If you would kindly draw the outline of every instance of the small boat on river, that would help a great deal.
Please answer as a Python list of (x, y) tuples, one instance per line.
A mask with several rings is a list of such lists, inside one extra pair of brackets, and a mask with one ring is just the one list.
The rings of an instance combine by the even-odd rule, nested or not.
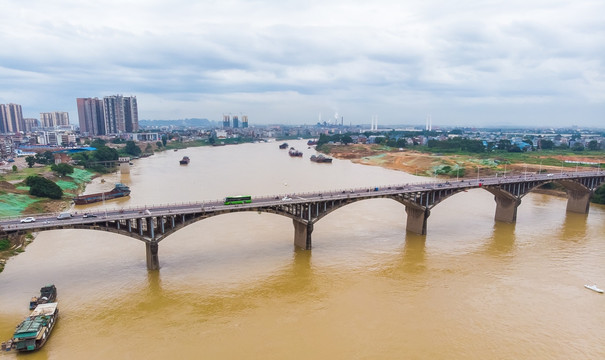
[(288, 143), (281, 143), (283, 144), (279, 145), (279, 149), (287, 149), (288, 147)]
[(188, 165), (190, 161), (190, 158), (187, 156), (185, 156), (178, 162), (182, 165)]
[(35, 296), (30, 300), (29, 307), (30, 310), (34, 310), (39, 304), (51, 303), (56, 301), (57, 296), (57, 292), (56, 288), (54, 284), (49, 285), (45, 286), (40, 289), (40, 296)]
[(594, 284), (592, 285), (584, 285), (586, 288), (594, 291), (598, 293), (602, 293), (605, 291), (599, 288)]

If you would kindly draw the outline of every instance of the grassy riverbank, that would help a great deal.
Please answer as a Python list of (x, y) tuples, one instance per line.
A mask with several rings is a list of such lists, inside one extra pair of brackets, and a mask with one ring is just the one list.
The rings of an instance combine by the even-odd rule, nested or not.
[[(59, 177), (50, 170), (50, 166), (44, 166), (42, 167), (27, 168), (0, 176), (0, 217), (18, 216), (46, 212), (54, 212), (59, 211), (68, 207), (73, 197), (77, 195), (96, 174), (91, 171), (75, 168), (73, 173), (68, 176)], [(53, 200), (29, 195), (29, 187), (24, 182), (27, 177), (33, 175), (40, 175), (56, 183), (63, 191), (63, 197), (58, 200)]]
[[(30, 214), (56, 212), (66, 209), (70, 206), (72, 197), (76, 196), (97, 174), (87, 170), (75, 168), (73, 173), (68, 176), (60, 177), (53, 173), (49, 166), (35, 166), (30, 168), (23, 164), (22, 158), (16, 161), (17, 171), (11, 170), (0, 175), (0, 217), (16, 217)], [(29, 188), (24, 182), (27, 177), (33, 175), (43, 176), (55, 182), (63, 191), (63, 197), (57, 201), (46, 198), (36, 197), (29, 194)], [(29, 233), (24, 235), (14, 235), (0, 238), (0, 273), (7, 259), (24, 251), (25, 247), (33, 240), (34, 234)]]

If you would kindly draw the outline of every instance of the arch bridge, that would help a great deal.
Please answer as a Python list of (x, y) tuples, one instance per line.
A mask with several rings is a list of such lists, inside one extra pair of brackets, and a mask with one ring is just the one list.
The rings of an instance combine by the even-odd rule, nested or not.
[(158, 251), (160, 242), (169, 235), (200, 220), (227, 213), (249, 211), (270, 213), (290, 217), (294, 222), (294, 245), (308, 250), (312, 248), (312, 234), (314, 224), (333, 211), (357, 201), (376, 198), (389, 198), (404, 205), (407, 216), (406, 230), (424, 236), (427, 232), (427, 221), (432, 208), (450, 196), (470, 189), (481, 188), (493, 194), (496, 203), (495, 220), (512, 223), (516, 221), (518, 207), (522, 198), (531, 190), (551, 182), (558, 183), (565, 188), (568, 196), (567, 211), (588, 214), (590, 197), (605, 180), (605, 171), (522, 175), (521, 176), (420, 183), (308, 193), (283, 198), (279, 196), (254, 197), (249, 204), (225, 205), (223, 201), (210, 201), (181, 204), (148, 206), (141, 208), (105, 210), (101, 212), (88, 213), (86, 217), (74, 217), (57, 221), (56, 214), (37, 217), (35, 222), (23, 223), (18, 219), (5, 219), (0, 221), (0, 229), (6, 234), (58, 229), (90, 229), (113, 232), (141, 240), (146, 244), (147, 267), (151, 270), (159, 269)]

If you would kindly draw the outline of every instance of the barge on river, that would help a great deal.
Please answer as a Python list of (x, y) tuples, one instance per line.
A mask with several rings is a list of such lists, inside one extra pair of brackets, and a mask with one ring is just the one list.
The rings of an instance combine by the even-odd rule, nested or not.
[(99, 193), (83, 195), (78, 196), (72, 199), (76, 205), (81, 205), (109, 200), (121, 197), (129, 196), (130, 192), (131, 192), (128, 186), (120, 183), (117, 183), (114, 188), (114, 189), (108, 192)]
[(323, 163), (332, 163), (332, 158), (326, 157), (320, 154), (321, 155), (312, 155), (310, 159), (312, 162)]
[(57, 321), (59, 312), (58, 307), (58, 302), (38, 305), (30, 315), (17, 326), (13, 335), (11, 347), (19, 351), (32, 351), (40, 349), (44, 345), (48, 338)]
[(297, 150), (293, 147), (291, 147), (289, 151), (289, 155), (292, 157), (302, 157), (303, 155), (303, 153)]

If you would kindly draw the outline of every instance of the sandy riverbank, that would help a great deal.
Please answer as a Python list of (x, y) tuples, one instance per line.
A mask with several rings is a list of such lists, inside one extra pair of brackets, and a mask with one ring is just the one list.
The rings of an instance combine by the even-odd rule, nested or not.
[[(504, 165), (495, 163), (491, 160), (480, 159), (466, 155), (424, 153), (407, 149), (392, 151), (379, 145), (334, 145), (328, 147), (330, 156), (340, 159), (348, 159), (355, 163), (374, 166), (378, 166), (422, 176), (433, 176), (435, 169), (445, 166), (465, 168), (474, 172), (478, 167), (481, 174), (485, 176), (513, 172), (521, 173), (525, 172), (552, 171), (560, 171), (561, 167), (536, 164), (514, 163)], [(570, 156), (554, 155), (547, 157), (561, 161), (574, 161), (595, 162), (595, 158), (582, 155)], [(536, 155), (537, 159), (542, 156)]]

